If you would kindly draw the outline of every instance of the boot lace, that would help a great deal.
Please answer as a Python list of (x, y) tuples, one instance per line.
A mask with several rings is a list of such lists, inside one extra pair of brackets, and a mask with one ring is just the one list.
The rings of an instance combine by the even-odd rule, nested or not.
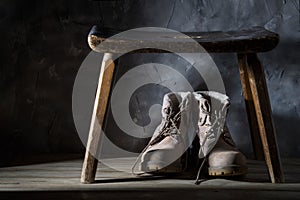
[[(204, 102), (201, 102), (200, 108), (204, 116), (200, 117), (199, 122), (200, 120), (200, 126), (210, 125), (211, 123), (210, 116), (211, 112), (209, 102), (205, 100)], [(196, 177), (195, 184), (197, 184), (197, 185), (201, 182), (200, 177), (201, 172), (206, 161), (206, 156), (205, 156), (202, 161), (198, 169), (197, 175)], [(205, 134), (205, 136), (203, 140), (200, 145), (201, 151), (204, 152), (204, 151), (203, 147), (206, 141), (210, 136), (208, 133), (208, 131), (206, 131)], [(200, 131), (199, 129), (198, 131)]]

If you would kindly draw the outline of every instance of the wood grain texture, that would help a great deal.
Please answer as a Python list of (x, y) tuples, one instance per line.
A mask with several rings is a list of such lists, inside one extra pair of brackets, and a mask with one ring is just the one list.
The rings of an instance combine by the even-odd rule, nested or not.
[[(199, 185), (194, 185), (194, 177), (190, 178), (176, 177), (165, 177), (137, 176), (121, 171), (117, 171), (99, 162), (95, 184), (80, 184), (80, 176), (82, 163), (82, 159), (75, 160), (63, 161), (12, 167), (0, 168), (0, 195), (7, 190), (15, 193), (19, 191), (30, 191), (34, 192), (43, 191), (68, 191), (70, 192), (87, 190), (100, 192), (107, 189), (111, 190), (111, 192), (129, 189), (137, 190), (140, 189), (147, 189), (152, 192), (168, 188), (176, 190), (180, 189), (194, 189), (203, 192), (207, 189), (219, 189), (223, 191), (229, 189), (244, 189), (244, 192), (248, 190), (258, 191), (263, 190), (278, 191), (282, 192), (287, 191), (296, 191), (300, 192), (300, 159), (283, 159), (284, 171), (286, 175), (286, 184), (273, 184), (268, 181), (267, 167), (263, 161), (251, 160), (247, 161), (249, 170), (247, 175), (238, 180), (229, 180), (212, 178)], [(122, 166), (122, 170), (127, 170), (132, 167), (132, 163), (137, 158), (111, 159), (110, 163), (115, 166)]]
[(98, 82), (98, 86), (96, 95), (95, 99), (93, 113), (90, 128), (88, 140), (86, 148), (86, 152), (82, 170), (81, 181), (83, 183), (90, 183), (94, 182), (97, 165), (98, 161), (95, 157), (97, 154), (100, 142), (102, 129), (105, 115), (109, 96), (112, 81), (115, 67), (114, 63), (112, 59), (112, 55), (108, 53), (105, 53), (103, 59), (100, 74)]
[[(167, 52), (162, 50), (166, 46), (178, 53), (199, 53), (199, 50), (195, 44), (195, 41), (201, 45), (207, 52), (225, 53), (226, 52), (265, 52), (271, 50), (276, 47), (279, 41), (279, 35), (260, 27), (255, 27), (249, 30), (232, 31), (224, 32), (220, 31), (208, 32), (185, 32), (186, 38), (176, 32), (172, 33), (144, 31), (134, 31), (130, 34), (120, 37), (108, 38), (123, 31), (119, 30), (116, 30), (98, 27), (99, 26), (93, 26), (89, 34), (88, 39), (89, 45), (94, 51), (104, 53), (104, 52), (119, 53), (127, 53), (129, 49), (138, 48), (135, 52), (147, 53), (156, 52)], [(149, 46), (154, 47), (149, 49), (140, 49), (141, 43), (144, 46)], [(98, 45), (102, 43), (104, 40), (106, 45), (99, 47)], [(195, 39), (192, 42), (189, 37)]]
[(250, 130), (253, 148), (255, 156), (256, 159), (260, 160), (264, 160), (264, 154), (260, 137), (258, 124), (255, 109), (251, 91), (249, 80), (247, 73), (247, 55), (245, 54), (238, 54), (238, 63), (239, 69), (242, 88), (243, 94), (244, 99), (247, 112), (248, 120), (250, 126)]
[(247, 71), (255, 109), (258, 122), (258, 126), (260, 131), (260, 135), (263, 146), (266, 163), (268, 167), (269, 173), (272, 183), (280, 183), (284, 182), (284, 176), (283, 176), (281, 163), (276, 137), (275, 130), (273, 125), (272, 114), (269, 98), (263, 67), (258, 59), (256, 54), (247, 54), (247, 62), (248, 64)]

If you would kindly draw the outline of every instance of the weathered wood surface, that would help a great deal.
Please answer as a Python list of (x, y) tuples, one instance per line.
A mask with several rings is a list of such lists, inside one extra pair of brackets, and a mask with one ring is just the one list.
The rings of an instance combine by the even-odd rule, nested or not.
[[(153, 199), (158, 197), (166, 199), (164, 195), (184, 196), (189, 197), (209, 197), (212, 199), (242, 199), (249, 197), (249, 199), (295, 199), (299, 198), (300, 192), (300, 159), (284, 159), (283, 162), (284, 171), (286, 175), (286, 184), (270, 184), (268, 178), (267, 167), (263, 161), (248, 160), (249, 172), (245, 178), (240, 180), (211, 179), (204, 182), (199, 185), (194, 185), (194, 179), (178, 178), (164, 178), (158, 177), (154, 178), (148, 177), (137, 177), (128, 173), (116, 171), (107, 167), (100, 163), (97, 172), (96, 182), (93, 184), (80, 184), (80, 179), (82, 160), (76, 160), (50, 163), (21, 166), (4, 168), (0, 168), (0, 199), (69, 199), (99, 199), (99, 197), (106, 197), (106, 199), (126, 199), (125, 196), (129, 199)], [(130, 169), (130, 163), (132, 163), (132, 158), (111, 161), (118, 165), (125, 169)]]
[(258, 59), (256, 54), (247, 54), (247, 64), (248, 62), (247, 71), (247, 75), (249, 79), (250, 86), (254, 105), (260, 134), (261, 141), (262, 141), (265, 159), (268, 167), (269, 173), (272, 183), (280, 183), (284, 182), (284, 178), (281, 165), (280, 157), (278, 149), (275, 131), (273, 124), (272, 116), (272, 112), (270, 104), (266, 82), (262, 65)]
[(238, 54), (238, 63), (242, 88), (243, 95), (247, 112), (251, 135), (252, 143), (253, 148), (256, 159), (260, 160), (264, 160), (264, 154), (262, 144), (260, 137), (258, 124), (255, 109), (251, 91), (249, 80), (249, 78), (247, 74), (247, 55), (245, 54)]
[[(175, 51), (179, 53), (200, 53), (194, 42), (192, 42), (187, 38), (182, 37), (176, 33), (171, 33), (144, 31), (136, 31), (129, 35), (112, 39), (110, 37), (122, 31), (120, 30), (115, 30), (93, 26), (88, 37), (88, 41), (90, 46), (94, 51), (104, 53), (108, 52), (115, 53), (127, 53), (130, 48), (140, 47), (142, 43), (145, 46), (151, 46), (156, 48), (154, 49), (141, 49), (134, 52), (164, 52), (162, 49), (167, 46)], [(224, 32), (219, 31), (211, 32), (184, 32), (187, 36), (192, 38), (200, 44), (208, 52), (215, 52), (219, 53), (232, 52), (242, 52), (246, 53), (255, 52), (264, 52), (269, 51), (276, 47), (279, 41), (279, 35), (260, 27), (256, 27), (249, 30), (232, 31)], [(106, 45), (99, 47), (98, 45), (102, 43), (105, 40)], [(143, 37), (139, 36), (143, 35)]]
[(82, 169), (81, 182), (84, 183), (90, 183), (94, 182), (97, 166), (98, 160), (93, 156), (97, 155), (99, 144), (101, 141), (101, 134), (105, 115), (112, 81), (115, 67), (111, 54), (107, 53), (108, 54), (104, 54), (99, 78), (97, 91), (94, 103), (94, 108), (90, 127), (89, 136), (86, 148), (86, 152), (84, 161)]
[[(29, 165), (12, 167), (0, 168), (0, 192), (5, 191), (22, 191), (29, 190), (33, 191), (42, 190), (78, 190), (90, 188), (93, 189), (109, 188), (114, 189), (139, 188), (171, 188), (175, 187), (190, 188), (207, 188), (230, 189), (246, 188), (261, 189), (262, 186), (264, 189), (281, 190), (293, 190), (298, 189), (300, 193), (300, 159), (283, 159), (283, 168), (286, 175), (286, 184), (273, 184), (269, 183), (267, 171), (267, 167), (263, 161), (252, 160), (248, 160), (249, 173), (243, 179), (239, 180), (213, 179), (208, 180), (197, 186), (194, 185), (194, 179), (178, 178), (175, 177), (171, 178), (152, 177), (144, 176), (138, 177), (131, 174), (114, 170), (100, 163), (97, 172), (96, 180), (94, 184), (80, 184), (80, 176), (82, 164), (82, 160), (74, 160), (41, 164)], [(125, 170), (130, 169), (134, 158), (129, 158), (125, 159), (116, 159), (111, 161), (115, 165), (121, 166)]]

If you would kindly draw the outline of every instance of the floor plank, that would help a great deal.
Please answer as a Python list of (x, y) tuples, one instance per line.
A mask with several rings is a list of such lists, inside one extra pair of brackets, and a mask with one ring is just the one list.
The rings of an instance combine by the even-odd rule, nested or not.
[[(94, 199), (98, 198), (111, 199), (115, 199), (121, 195), (123, 199), (133, 197), (136, 199), (148, 199), (157, 195), (165, 199), (176, 197), (176, 193), (188, 197), (210, 197), (226, 199), (241, 199), (241, 197), (248, 199), (257, 199), (257, 197), (267, 199), (299, 199), (300, 195), (300, 159), (283, 159), (283, 166), (286, 179), (286, 183), (282, 184), (273, 184), (269, 183), (266, 165), (261, 161), (248, 160), (249, 172), (247, 176), (240, 180), (210, 179), (203, 182), (199, 185), (195, 185), (193, 179), (182, 177), (152, 177), (146, 176), (138, 177), (131, 174), (114, 170), (102, 164), (99, 165), (96, 178), (97, 182), (93, 184), (80, 184), (80, 177), (82, 160), (77, 160), (40, 164), (0, 168), (0, 199), (27, 199), (64, 199), (68, 198), (77, 199)], [(131, 168), (129, 160), (123, 159), (121, 162), (117, 161), (120, 167), (126, 169)]]

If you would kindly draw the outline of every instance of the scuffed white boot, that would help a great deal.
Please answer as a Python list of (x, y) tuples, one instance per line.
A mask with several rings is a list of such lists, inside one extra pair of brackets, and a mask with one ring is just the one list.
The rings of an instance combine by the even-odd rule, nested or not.
[(235, 147), (235, 145), (225, 124), (227, 112), (229, 105), (229, 98), (225, 95), (215, 92), (208, 91), (210, 92), (198, 92), (195, 94), (197, 99), (199, 103), (199, 127), (198, 136), (200, 141), (200, 145), (199, 158), (207, 157), (206, 158), (208, 161), (208, 171), (209, 175), (214, 176), (230, 176), (243, 175), (247, 173), (246, 160), (245, 156)]
[(162, 121), (155, 131), (149, 143), (146, 147), (141, 156), (140, 171), (151, 173), (178, 173), (183, 172), (186, 164), (182, 162), (182, 156), (190, 145), (196, 134), (198, 115), (198, 107), (197, 103), (192, 92), (180, 92), (178, 93), (167, 93), (164, 97), (162, 108)]

